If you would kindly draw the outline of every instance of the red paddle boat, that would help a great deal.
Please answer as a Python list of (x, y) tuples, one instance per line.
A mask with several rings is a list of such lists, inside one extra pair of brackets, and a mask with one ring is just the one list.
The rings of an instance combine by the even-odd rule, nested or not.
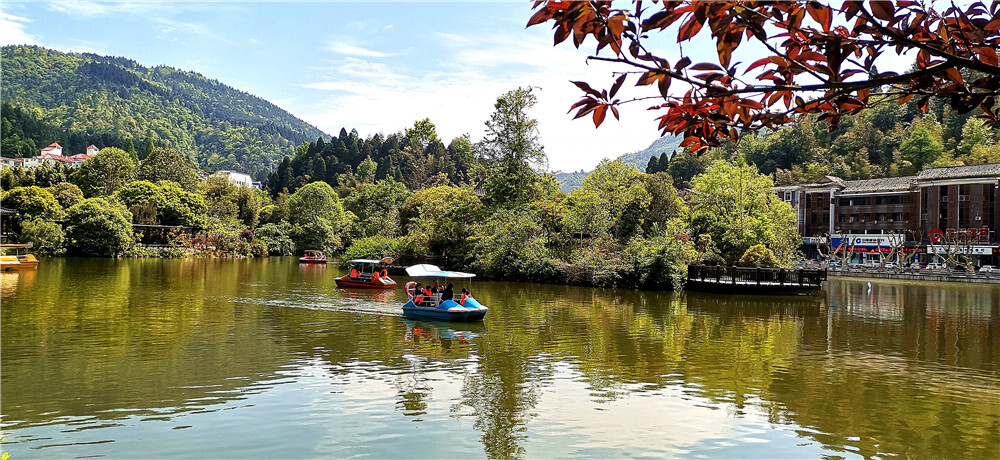
[(320, 263), (325, 264), (327, 263), (327, 259), (323, 252), (318, 250), (306, 250), (304, 256), (299, 258), (299, 263)]
[(377, 271), (374, 266), (382, 261), (378, 260), (363, 259), (356, 259), (348, 261), (361, 267), (359, 268), (354, 268), (347, 274), (335, 279), (337, 286), (343, 288), (354, 288), (387, 289), (394, 288), (397, 283), (389, 277), (386, 270)]

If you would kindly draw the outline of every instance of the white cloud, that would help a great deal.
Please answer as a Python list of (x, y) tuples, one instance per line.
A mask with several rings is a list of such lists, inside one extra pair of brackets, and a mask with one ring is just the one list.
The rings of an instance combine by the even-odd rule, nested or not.
[(348, 56), (361, 57), (375, 57), (379, 58), (392, 56), (392, 54), (378, 51), (347, 43), (348, 39), (345, 37), (336, 37), (331, 39), (326, 48), (328, 50), (335, 53)]
[(35, 45), (39, 44), (37, 36), (28, 33), (24, 30), (26, 23), (32, 22), (30, 19), (0, 12), (0, 44), (5, 45)]
[(484, 136), (484, 122), (490, 117), (497, 96), (519, 86), (536, 86), (537, 105), (530, 112), (539, 122), (541, 139), (553, 170), (590, 169), (603, 158), (643, 149), (659, 136), (652, 117), (641, 104), (622, 107), (622, 123), (609, 116), (600, 129), (595, 129), (589, 119), (573, 120), (568, 108), (582, 96), (570, 80), (584, 80), (597, 84), (610, 83), (611, 67), (604, 65), (586, 65), (584, 53), (568, 47), (551, 47), (546, 40), (532, 40), (520, 35), (486, 34), (473, 37), (436, 32), (442, 44), (435, 62), (424, 68), (399, 68), (354, 57), (334, 62), (328, 67), (310, 69), (324, 76), (321, 81), (307, 83), (301, 86), (329, 93), (315, 107), (302, 107), (302, 118), (330, 133), (337, 133), (341, 127), (355, 128), (363, 135), (398, 132), (412, 125), (416, 119), (431, 118), (444, 142), (468, 132), (474, 141)]

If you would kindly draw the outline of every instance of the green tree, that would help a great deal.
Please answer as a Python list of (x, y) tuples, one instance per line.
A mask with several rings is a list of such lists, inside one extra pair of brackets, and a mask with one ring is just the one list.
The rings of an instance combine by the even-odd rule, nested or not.
[(266, 244), (269, 254), (276, 255), (289, 256), (295, 254), (295, 245), (291, 237), (291, 225), (286, 221), (277, 224), (273, 223), (267, 223), (259, 227), (255, 231), (255, 237)]
[(159, 222), (157, 218), (161, 208), (165, 207), (165, 198), (160, 187), (148, 181), (142, 180), (128, 183), (115, 192), (114, 199), (123, 204), (132, 214), (132, 223), (154, 225)]
[(353, 215), (344, 211), (338, 195), (329, 184), (322, 182), (313, 182), (301, 188), (289, 197), (288, 201), (290, 221), (292, 225), (292, 236), (298, 248), (305, 249), (333, 250), (342, 246), (343, 242), (342, 238), (348, 231)]
[(796, 228), (796, 217), (791, 206), (778, 198), (773, 192), (774, 185), (770, 177), (759, 173), (756, 167), (740, 162), (735, 163), (718, 159), (704, 173), (692, 179), (691, 224), (693, 234), (708, 234), (728, 264), (736, 263), (751, 246), (763, 244), (773, 251), (781, 264), (786, 265), (790, 263), (799, 244), (799, 238)]
[(475, 226), (473, 235), (470, 239), (474, 247), (474, 266), (480, 271), (493, 278), (518, 280), (549, 281), (554, 277), (554, 270), (550, 262), (551, 256), (547, 247), (549, 241), (546, 235), (537, 231), (541, 225), (534, 214), (523, 208), (516, 209), (501, 209), (491, 215), (482, 223)]
[(64, 210), (54, 196), (46, 189), (36, 186), (17, 187), (3, 193), (0, 199), (5, 207), (13, 209), (19, 213), (23, 221), (39, 218), (50, 220), (58, 220), (64, 217)]
[(42, 254), (51, 255), (56, 255), (62, 252), (65, 239), (65, 234), (58, 223), (46, 221), (36, 218), (22, 224), (21, 241), (32, 243), (35, 251)]
[(935, 139), (929, 129), (925, 127), (917, 127), (902, 144), (900, 148), (903, 159), (910, 161), (917, 170), (923, 169), (924, 165), (934, 162), (940, 156), (943, 151), (943, 147), (941, 143)]
[(638, 171), (634, 165), (625, 163), (619, 158), (614, 160), (604, 160), (585, 178), (581, 187), (571, 193), (566, 201), (567, 211), (564, 217), (564, 226), (572, 233), (588, 233), (592, 236), (612, 235), (624, 241), (632, 237), (642, 225), (652, 198), (647, 188), (646, 175)]
[(104, 196), (110, 196), (121, 187), (135, 179), (136, 175), (136, 165), (129, 154), (123, 150), (112, 147), (101, 149), (96, 156), (88, 159), (71, 174), (72, 181), (81, 188), (85, 196), (89, 197)]
[(140, 159), (132, 138), (129, 137), (126, 145), (124, 150), (129, 154), (135, 164), (138, 164)]
[(482, 211), (482, 202), (470, 189), (451, 186), (439, 186), (417, 191), (407, 198), (402, 207), (402, 214), (406, 231), (407, 245), (415, 251), (464, 258), (470, 249), (468, 241), (472, 226), (478, 219)]
[(401, 227), (400, 208), (409, 195), (404, 185), (391, 179), (363, 184), (344, 200), (344, 208), (356, 215), (357, 222), (353, 229), (359, 237), (383, 236), (388, 237), (394, 237), (399, 236)]
[(359, 181), (364, 184), (369, 184), (374, 182), (376, 177), (377, 164), (370, 157), (366, 157), (357, 168), (356, 176)]
[(163, 197), (163, 204), (158, 213), (158, 217), (161, 224), (202, 228), (206, 225), (205, 221), (208, 207), (203, 196), (197, 193), (189, 192), (175, 182), (169, 181), (160, 181), (156, 184), (161, 190)]
[(195, 191), (198, 183), (198, 176), (195, 170), (195, 166), (188, 157), (176, 150), (165, 148), (155, 148), (143, 161), (138, 170), (138, 179), (153, 182), (168, 180), (180, 184), (186, 191)]
[(486, 198), (489, 203), (502, 205), (507, 204), (523, 204), (537, 198), (531, 194), (538, 179), (537, 171), (547, 166), (547, 157), (540, 142), (537, 121), (528, 115), (528, 111), (537, 101), (530, 87), (526, 88), (519, 87), (500, 96), (495, 103), (495, 110), (486, 124), (486, 135), (476, 146), (478, 156), (487, 168), (488, 178), (486, 186)]
[(48, 190), (59, 203), (63, 209), (67, 209), (71, 207), (84, 199), (83, 193), (78, 186), (68, 182), (62, 182), (49, 187)]
[(144, 148), (142, 158), (140, 158), (144, 160), (150, 156), (154, 152), (154, 148), (153, 135), (147, 137), (147, 141)]
[(73, 254), (87, 256), (115, 256), (121, 254), (131, 246), (131, 215), (124, 205), (101, 198), (86, 199), (70, 208), (67, 212), (66, 227), (66, 239), (68, 251)]
[(675, 185), (679, 188), (685, 189), (690, 187), (690, 182), (693, 177), (704, 172), (707, 166), (711, 161), (708, 155), (698, 156), (685, 150), (675, 153), (668, 163), (667, 171), (672, 178)]

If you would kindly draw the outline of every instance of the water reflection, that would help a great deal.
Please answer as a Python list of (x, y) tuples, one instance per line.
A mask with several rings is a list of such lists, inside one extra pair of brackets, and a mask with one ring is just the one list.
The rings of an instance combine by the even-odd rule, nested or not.
[(15, 454), (127, 456), (128, 449), (141, 448), (150, 456), (239, 456), (269, 452), (278, 457), (349, 456), (482, 456), (496, 457), (723, 456), (879, 456), (990, 457), (1000, 442), (1000, 340), (997, 336), (1000, 287), (877, 282), (830, 281), (823, 295), (796, 297), (735, 297), (696, 293), (646, 292), (476, 281), (471, 289), (492, 311), (484, 324), (456, 324), (406, 320), (398, 312), (405, 295), (400, 290), (354, 291), (335, 288), (333, 267), (299, 265), (293, 257), (256, 261), (50, 259), (33, 278), (4, 279), (2, 311), (2, 404), (6, 447)]

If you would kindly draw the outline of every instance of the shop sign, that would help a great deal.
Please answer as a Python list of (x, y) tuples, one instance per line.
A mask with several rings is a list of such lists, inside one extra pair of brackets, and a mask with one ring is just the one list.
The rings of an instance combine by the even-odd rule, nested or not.
[[(995, 247), (989, 246), (960, 246), (957, 251), (958, 254), (975, 255), (992, 255)], [(950, 252), (955, 252), (953, 246), (937, 246), (929, 245), (927, 248), (927, 253), (932, 254), (946, 254)]]
[(902, 243), (904, 235), (876, 234), (847, 234), (845, 235), (835, 235), (831, 237), (833, 247), (857, 247), (861, 246), (868, 247), (890, 247)]

